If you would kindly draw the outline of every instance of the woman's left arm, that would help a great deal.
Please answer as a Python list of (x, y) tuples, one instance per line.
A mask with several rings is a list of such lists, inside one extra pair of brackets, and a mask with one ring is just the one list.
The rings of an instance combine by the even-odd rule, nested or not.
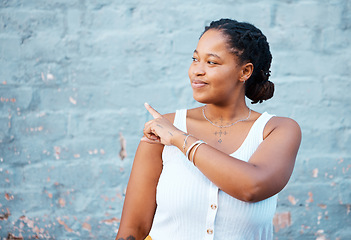
[[(244, 162), (218, 150), (210, 145), (204, 144), (200, 145), (194, 156), (194, 161), (198, 169), (210, 180), (223, 191), (232, 196), (240, 200), (248, 202), (255, 202), (263, 200), (274, 195), (282, 190), (287, 183), (292, 173), (294, 166), (296, 157), (301, 140), (301, 131), (299, 125), (293, 120), (288, 118), (274, 117), (266, 124), (272, 129), (251, 157), (248, 162)], [(174, 145), (184, 152), (193, 143), (199, 139), (190, 135), (187, 140), (187, 147), (183, 150), (185, 137), (183, 132), (177, 129), (151, 107), (147, 104), (146, 107), (155, 119), (149, 122), (145, 126), (144, 133), (147, 138), (145, 141), (151, 141), (160, 142), (166, 145)], [(190, 153), (191, 156), (193, 149)]]
[[(263, 200), (274, 195), (282, 190), (288, 182), (293, 170), (297, 153), (301, 142), (301, 131), (299, 125), (291, 119), (276, 117), (270, 120), (269, 124), (274, 125), (274, 129), (266, 137), (251, 157), (248, 162), (245, 162), (230, 156), (208, 145), (202, 144), (198, 149), (194, 157), (194, 161), (199, 170), (205, 175), (222, 190), (230, 195), (243, 201), (251, 202), (255, 202)], [(177, 145), (181, 145), (181, 140), (178, 140)]]

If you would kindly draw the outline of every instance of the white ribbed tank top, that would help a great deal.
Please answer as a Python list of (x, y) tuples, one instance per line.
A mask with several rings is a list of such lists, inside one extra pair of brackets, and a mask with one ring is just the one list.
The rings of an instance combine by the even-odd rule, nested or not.
[[(162, 154), (163, 162), (163, 169), (158, 182), (156, 197), (157, 207), (150, 234), (153, 240), (213, 240), (269, 240), (273, 239), (273, 229), (272, 220), (276, 209), (277, 199), (277, 195), (256, 203), (250, 203), (244, 202), (232, 197), (219, 189), (190, 162), (179, 149), (173, 146), (165, 146)], [(243, 161), (248, 161), (259, 145), (263, 140), (263, 131), (266, 124), (273, 115), (271, 115), (265, 112), (255, 121), (242, 145), (231, 156), (239, 159)], [(182, 131), (187, 132), (186, 121), (186, 109), (176, 110), (174, 125)]]

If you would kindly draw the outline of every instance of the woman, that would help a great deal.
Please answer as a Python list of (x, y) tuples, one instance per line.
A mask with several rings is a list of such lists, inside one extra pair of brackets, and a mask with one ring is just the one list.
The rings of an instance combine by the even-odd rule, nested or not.
[(204, 31), (193, 54), (193, 61), (189, 69), (189, 76), (195, 100), (205, 106), (188, 110), (182, 110), (162, 116), (148, 104), (144, 105), (154, 118), (145, 124), (144, 135), (137, 150), (127, 190), (120, 227), (116, 239), (143, 239), (149, 235), (153, 240), (218, 239), (228, 240), (273, 239), (272, 223), (277, 201), (277, 193), (281, 191), (287, 183), (292, 173), (301, 138), (300, 126), (291, 119), (253, 111), (246, 106), (245, 99), (246, 95), (254, 104), (273, 97), (274, 85), (268, 80), (272, 56), (266, 38), (259, 29), (250, 24), (227, 19), (212, 22)]

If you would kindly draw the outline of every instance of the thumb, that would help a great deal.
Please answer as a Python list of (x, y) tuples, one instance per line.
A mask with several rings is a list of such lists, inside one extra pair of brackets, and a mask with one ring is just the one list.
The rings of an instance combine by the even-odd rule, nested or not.
[(149, 113), (153, 116), (154, 119), (157, 118), (161, 117), (162, 115), (159, 113), (147, 103), (144, 103), (145, 108), (147, 109)]

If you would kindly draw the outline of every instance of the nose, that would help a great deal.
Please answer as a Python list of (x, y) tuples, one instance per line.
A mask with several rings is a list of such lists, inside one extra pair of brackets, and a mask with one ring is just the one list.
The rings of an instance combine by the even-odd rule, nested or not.
[(205, 75), (205, 71), (203, 65), (201, 63), (197, 62), (198, 63), (193, 63), (192, 66), (192, 74), (195, 76), (201, 76)]

